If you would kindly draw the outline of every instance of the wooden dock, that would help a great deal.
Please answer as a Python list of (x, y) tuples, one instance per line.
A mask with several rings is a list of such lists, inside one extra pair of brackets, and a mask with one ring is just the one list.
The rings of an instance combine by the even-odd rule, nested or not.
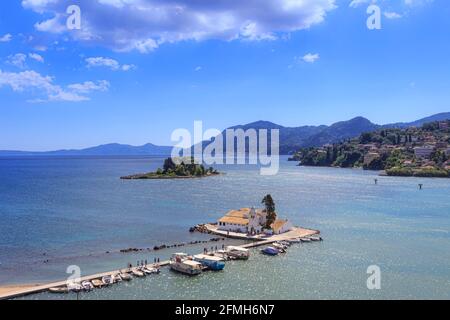
[[(298, 238), (308, 237), (314, 235), (320, 234), (320, 231), (301, 228), (297, 228), (284, 234), (261, 238), (250, 237), (245, 235), (231, 234), (214, 229), (214, 225), (207, 225), (208, 229), (211, 233), (230, 238), (253, 241), (253, 242), (239, 246), (247, 249), (261, 246), (271, 244), (278, 241), (283, 241)], [(51, 288), (67, 286), (67, 280), (56, 282), (41, 285), (29, 286), (16, 289), (8, 290), (4, 293), (0, 293), (0, 300), (4, 300), (16, 298), (47, 291)], [(109, 276), (116, 275), (122, 272), (128, 272), (139, 269), (135, 267), (133, 268), (127, 268), (81, 277), (80, 282), (87, 281), (91, 281), (95, 279), (100, 279), (105, 276)], [(170, 265), (170, 261), (165, 261), (160, 263), (146, 265), (150, 268), (158, 266), (163, 267)]]

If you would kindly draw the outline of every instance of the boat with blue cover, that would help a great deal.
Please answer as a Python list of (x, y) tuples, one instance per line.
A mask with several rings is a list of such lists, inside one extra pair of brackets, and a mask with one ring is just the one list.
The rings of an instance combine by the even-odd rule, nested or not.
[(275, 256), (279, 254), (279, 250), (273, 247), (267, 247), (263, 249), (260, 251), (264, 254), (272, 256)]
[(216, 256), (212, 256), (201, 254), (193, 256), (195, 262), (196, 261), (200, 263), (204, 266), (211, 270), (218, 271), (223, 270), (225, 266), (225, 264), (224, 259)]

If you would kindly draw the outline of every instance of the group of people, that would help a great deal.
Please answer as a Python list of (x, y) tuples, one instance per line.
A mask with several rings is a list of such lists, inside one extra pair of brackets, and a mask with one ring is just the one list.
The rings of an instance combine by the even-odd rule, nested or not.
[[(218, 246), (215, 246), (215, 248), (213, 247), (211, 247), (211, 251), (210, 252), (218, 251)], [(208, 249), (209, 248), (204, 248), (204, 254), (207, 254), (209, 252)], [(222, 250), (226, 249), (225, 248), (225, 246), (223, 243), (222, 245)]]
[[(140, 260), (140, 261), (138, 260), (136, 265), (137, 267), (146, 266), (148, 265), (148, 260), (146, 259), (144, 260)], [(155, 265), (160, 263), (160, 258), (154, 258), (154, 260), (153, 264), (155, 264)], [(129, 269), (133, 268), (133, 265), (130, 263), (129, 262), (127, 266)]]

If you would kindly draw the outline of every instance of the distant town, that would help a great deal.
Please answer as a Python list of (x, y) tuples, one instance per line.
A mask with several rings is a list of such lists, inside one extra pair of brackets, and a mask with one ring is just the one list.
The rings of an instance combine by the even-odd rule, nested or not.
[(335, 144), (329, 144), (316, 148), (304, 148), (298, 151), (290, 160), (299, 161), (301, 166), (326, 166), (346, 168), (361, 168), (367, 170), (382, 170), (384, 174), (392, 176), (443, 177), (450, 177), (450, 120), (427, 123), (420, 127), (412, 127), (404, 129), (382, 129), (362, 134), (358, 137)]

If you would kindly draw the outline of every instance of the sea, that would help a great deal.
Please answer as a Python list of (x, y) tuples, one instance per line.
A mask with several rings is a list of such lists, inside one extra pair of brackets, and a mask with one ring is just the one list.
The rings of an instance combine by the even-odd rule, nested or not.
[[(285, 254), (274, 257), (262, 255), (259, 248), (252, 249), (249, 261), (227, 261), (224, 271), (203, 273), (196, 277), (187, 277), (164, 268), (160, 274), (81, 294), (55, 295), (44, 293), (28, 296), (23, 299), (157, 299), (429, 299), (450, 299), (450, 179), (379, 177), (377, 172), (349, 169), (300, 167), (282, 156), (279, 174), (272, 176), (261, 175), (258, 167), (249, 165), (229, 165), (216, 167), (225, 174), (199, 179), (167, 180), (119, 180), (120, 176), (153, 171), (162, 166), (164, 159), (159, 157), (0, 157), (0, 286), (41, 283), (66, 279), (71, 265), (79, 269), (82, 276), (122, 268), (142, 260), (167, 259), (174, 252), (200, 253), (205, 248), (242, 243), (237, 240), (208, 242), (215, 236), (189, 232), (189, 228), (197, 224), (216, 221), (229, 210), (245, 207), (259, 207), (264, 196), (271, 193), (279, 217), (289, 219), (294, 225), (320, 230), (324, 241), (292, 245)], [(182, 244), (186, 246), (155, 251), (154, 246)], [(139, 248), (138, 252), (120, 253), (126, 248)]]

